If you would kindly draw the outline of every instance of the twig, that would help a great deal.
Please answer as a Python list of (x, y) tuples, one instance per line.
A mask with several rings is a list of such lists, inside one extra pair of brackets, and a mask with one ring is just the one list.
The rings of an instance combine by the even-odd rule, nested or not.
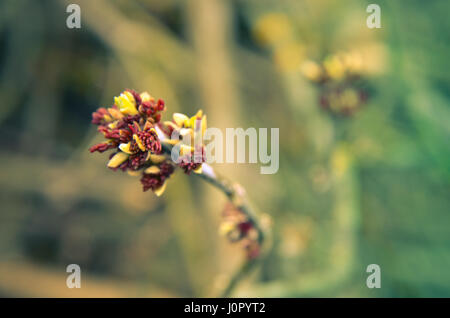
[[(258, 232), (258, 243), (262, 247), (263, 242), (267, 239), (267, 234), (263, 227), (262, 227), (255, 211), (250, 205), (246, 197), (245, 190), (239, 184), (235, 183), (233, 184), (224, 178), (215, 174), (210, 166), (204, 163), (205, 167), (208, 167), (200, 174), (196, 175), (211, 184), (223, 192), (232, 203), (241, 211), (245, 214), (248, 220)], [(260, 259), (247, 259), (242, 265), (230, 278), (226, 286), (221, 293), (219, 297), (228, 297), (241, 280), (249, 274), (255, 267), (259, 260)]]
[[(206, 181), (224, 193), (230, 202), (240, 210), (258, 233), (258, 242), (261, 247), (261, 251), (267, 250), (268, 246), (268, 231), (261, 225), (259, 216), (258, 214), (248, 201), (245, 190), (242, 186), (237, 183), (233, 183), (221, 176), (215, 173), (212, 167), (205, 163), (203, 163), (202, 173), (195, 175)], [(264, 253), (261, 253), (258, 259), (247, 259), (245, 262), (230, 278), (222, 292), (220, 293), (220, 297), (228, 297), (241, 280), (251, 272), (259, 261)], [(172, 146), (166, 143), (162, 143), (162, 148), (165, 153), (170, 155), (172, 150)]]

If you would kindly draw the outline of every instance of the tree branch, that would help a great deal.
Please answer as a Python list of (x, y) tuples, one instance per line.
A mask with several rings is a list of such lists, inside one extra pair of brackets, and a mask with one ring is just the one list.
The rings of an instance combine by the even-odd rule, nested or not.
[[(228, 297), (241, 280), (251, 272), (268, 249), (268, 243), (269, 231), (262, 226), (259, 213), (255, 209), (248, 201), (245, 189), (240, 184), (231, 182), (225, 178), (217, 174), (209, 164), (203, 162), (202, 167), (202, 172), (195, 175), (212, 185), (224, 193), (230, 202), (240, 210), (258, 233), (258, 242), (261, 247), (261, 254), (258, 259), (247, 259), (243, 265), (230, 277), (225, 287), (220, 294), (220, 297)], [(163, 152), (171, 156), (172, 145), (163, 142), (162, 144)]]

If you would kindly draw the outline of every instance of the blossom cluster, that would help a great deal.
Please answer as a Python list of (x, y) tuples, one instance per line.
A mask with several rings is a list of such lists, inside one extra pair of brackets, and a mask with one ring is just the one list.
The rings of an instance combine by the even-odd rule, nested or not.
[(239, 207), (230, 202), (228, 202), (225, 206), (222, 214), (223, 218), (220, 229), (220, 232), (227, 237), (230, 242), (239, 242), (245, 248), (248, 259), (252, 259), (257, 258), (260, 254), (261, 249), (259, 237), (259, 233), (252, 222), (248, 218)]
[(309, 60), (303, 63), (301, 69), (304, 76), (319, 87), (320, 94), (319, 97), (319, 103), (321, 107), (335, 114), (346, 115), (351, 115), (367, 102), (369, 95), (368, 83), (365, 79), (366, 71), (363, 58), (358, 52), (343, 52), (329, 56), (319, 63)]
[[(114, 99), (114, 104), (109, 108), (99, 108), (92, 116), (92, 123), (98, 126), (98, 131), (104, 135), (105, 141), (91, 147), (89, 152), (104, 152), (108, 150), (112, 150), (107, 166), (111, 169), (126, 171), (131, 175), (140, 176), (144, 191), (151, 190), (159, 196), (164, 192), (167, 181), (178, 165), (187, 174), (193, 172), (200, 173), (204, 159), (202, 155), (198, 159), (197, 153), (203, 154), (203, 145), (197, 145), (198, 150), (184, 142), (186, 138), (179, 139), (178, 136), (196, 138), (198, 134), (204, 133), (206, 126), (206, 117), (200, 110), (193, 118), (179, 113), (174, 113), (172, 121), (160, 121), (165, 108), (165, 102), (161, 99), (156, 100), (151, 95), (145, 92), (139, 94), (133, 90), (126, 90)], [(163, 150), (164, 142), (171, 146), (178, 145), (180, 150), (180, 160), (174, 162)], [(195, 160), (191, 159), (195, 156)]]

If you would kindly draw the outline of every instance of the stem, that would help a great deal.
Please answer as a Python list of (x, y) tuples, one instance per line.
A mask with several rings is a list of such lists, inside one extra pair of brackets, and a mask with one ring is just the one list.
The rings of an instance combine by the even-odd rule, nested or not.
[(236, 286), (237, 286), (241, 279), (248, 275), (258, 262), (258, 260), (254, 259), (252, 260), (248, 260), (243, 264), (241, 266), (230, 278), (226, 286), (223, 290), (220, 295), (221, 298), (229, 297), (229, 296)]
[[(264, 241), (265, 233), (260, 224), (256, 212), (252, 206), (248, 202), (244, 188), (240, 184), (236, 183), (231, 183), (225, 178), (214, 173), (213, 174), (209, 173), (202, 172), (201, 174), (194, 174), (201, 178), (217, 188), (222, 191), (233, 204), (245, 214), (248, 220), (254, 227), (258, 232), (259, 243), (261, 244)], [(208, 166), (211, 170), (212, 172), (212, 167)], [(204, 163), (203, 165), (208, 165)]]
[[(204, 171), (200, 174), (195, 174), (223, 192), (231, 202), (245, 214), (248, 220), (258, 232), (258, 242), (262, 249), (262, 245), (267, 236), (266, 232), (261, 225), (254, 209), (248, 202), (244, 188), (237, 183), (231, 183), (226, 179), (213, 173), (211, 166), (206, 166), (211, 170), (206, 173)], [(255, 267), (255, 265), (259, 263), (259, 259), (247, 259), (241, 266), (229, 279), (225, 287), (220, 294), (220, 297), (228, 297), (241, 280), (249, 274)], [(208, 165), (204, 163), (203, 165)]]
[[(240, 184), (231, 182), (225, 178), (215, 173), (212, 167), (205, 163), (203, 163), (202, 173), (194, 174), (209, 183), (224, 193), (230, 202), (238, 208), (246, 216), (248, 221), (251, 223), (258, 233), (258, 241), (262, 251), (267, 250), (267, 242), (265, 245), (263, 250), (263, 242), (268, 240), (268, 231), (261, 226), (258, 214), (249, 202), (247, 198), (245, 189)], [(242, 265), (229, 279), (224, 289), (220, 294), (220, 297), (228, 297), (241, 280), (251, 272), (259, 261), (261, 257), (260, 255), (259, 259), (247, 259)], [(166, 143), (162, 143), (163, 151), (167, 154), (171, 155), (172, 145)]]

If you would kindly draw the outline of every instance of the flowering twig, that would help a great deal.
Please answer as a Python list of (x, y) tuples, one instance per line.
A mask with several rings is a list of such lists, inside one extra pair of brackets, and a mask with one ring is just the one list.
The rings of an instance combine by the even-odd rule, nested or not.
[[(258, 242), (257, 247), (257, 251), (251, 250), (255, 247), (248, 246), (248, 257), (244, 264), (231, 277), (222, 292), (220, 296), (225, 297), (229, 296), (240, 280), (246, 276), (255, 266), (258, 262), (261, 251), (259, 250), (262, 246), (263, 242), (267, 237), (266, 232), (260, 223), (256, 213), (247, 201), (244, 190), (240, 185), (235, 183), (230, 185), (228, 181), (222, 177), (203, 173), (197, 175), (224, 192), (232, 204), (238, 208), (246, 217), (249, 222), (251, 222), (252, 226), (257, 232), (257, 236)], [(257, 255), (253, 255), (256, 251)]]
[(241, 269), (232, 276), (223, 291), (222, 296), (228, 296), (237, 284), (255, 266), (257, 258), (261, 258), (262, 244), (267, 235), (263, 229), (254, 209), (247, 200), (245, 191), (238, 183), (232, 183), (215, 173), (211, 166), (206, 163), (205, 148), (202, 138), (205, 134), (206, 128), (206, 117), (201, 110), (191, 117), (178, 113), (173, 114), (172, 121), (161, 121), (162, 114), (165, 110), (165, 104), (163, 100), (156, 100), (146, 92), (139, 94), (132, 90), (126, 90), (119, 96), (114, 98), (114, 105), (109, 108), (99, 108), (93, 115), (92, 123), (98, 126), (98, 130), (107, 140), (90, 148), (91, 152), (102, 152), (114, 150), (107, 165), (110, 169), (115, 170), (119, 169), (128, 173), (133, 176), (140, 176), (144, 191), (151, 190), (159, 197), (163, 194), (167, 185), (167, 181), (177, 168), (189, 175), (191, 172), (208, 182), (223, 192), (229, 200), (223, 212), (223, 220), (220, 230), (232, 242), (241, 242), (245, 247), (247, 259)]
[[(236, 272), (231, 276), (220, 294), (221, 297), (228, 297), (240, 281), (242, 279), (252, 271), (262, 255), (260, 255), (263, 242), (267, 240), (269, 233), (260, 222), (259, 215), (248, 201), (245, 190), (240, 184), (231, 182), (222, 176), (218, 175), (213, 169), (212, 167), (205, 163), (204, 162), (202, 172), (194, 175), (209, 183), (225, 194), (232, 205), (234, 207), (243, 213), (247, 221), (251, 223), (253, 229), (255, 229), (257, 233), (257, 242), (256, 246), (247, 245), (248, 255), (246, 260)], [(170, 154), (174, 146), (163, 142), (162, 147), (164, 153)], [(266, 251), (268, 243), (266, 244), (265, 249)]]

